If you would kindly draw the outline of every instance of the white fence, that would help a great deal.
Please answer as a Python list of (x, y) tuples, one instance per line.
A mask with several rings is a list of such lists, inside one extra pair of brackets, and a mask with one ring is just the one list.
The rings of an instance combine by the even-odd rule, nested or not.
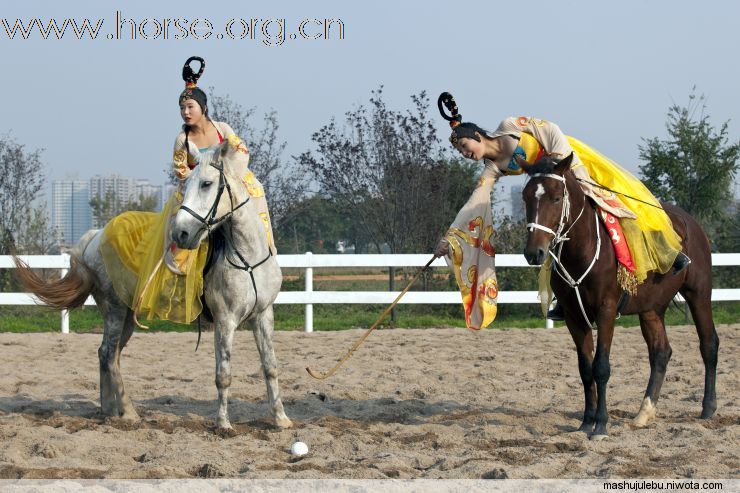
[[(278, 255), (277, 260), (282, 268), (301, 268), (305, 270), (305, 291), (284, 291), (278, 294), (276, 304), (305, 304), (305, 332), (313, 332), (313, 304), (389, 304), (398, 296), (399, 292), (381, 291), (313, 291), (313, 268), (364, 267), (421, 267), (428, 262), (430, 255), (422, 254), (370, 255), (356, 255), (328, 254), (315, 255), (308, 253), (301, 255)], [(459, 292), (449, 291), (410, 291), (401, 299), (400, 304), (457, 304), (462, 301)], [(63, 277), (70, 266), (68, 254), (53, 256), (20, 256), (31, 268), (59, 269)], [(498, 303), (539, 303), (536, 291), (510, 291), (499, 293)], [(31, 305), (39, 303), (34, 295), (26, 293), (0, 293), (0, 305)], [(501, 254), (496, 256), (496, 267), (522, 267), (531, 268), (521, 254)], [(714, 253), (712, 257), (712, 266), (740, 266), (740, 254), (735, 253), (721, 254)], [(740, 289), (712, 289), (712, 301), (727, 301), (740, 300)], [(69, 316), (65, 309), (61, 314), (61, 333), (69, 333)], [(0, 256), (0, 269), (15, 268), (11, 256)], [(447, 267), (444, 259), (436, 259), (431, 267)], [(95, 305), (91, 296), (84, 304)]]

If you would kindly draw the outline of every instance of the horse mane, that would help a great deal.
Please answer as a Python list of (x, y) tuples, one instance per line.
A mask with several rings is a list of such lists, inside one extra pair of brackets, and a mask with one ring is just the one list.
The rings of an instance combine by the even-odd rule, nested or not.
[(540, 173), (547, 174), (554, 173), (554, 169), (560, 163), (554, 159), (550, 157), (542, 157), (531, 165), (524, 168), (526, 174), (531, 176), (533, 174)]
[[(248, 162), (243, 162), (244, 157), (236, 150), (232, 148), (228, 140), (224, 140), (215, 151), (201, 157), (201, 160), (196, 168), (208, 167), (212, 163), (220, 160), (226, 178), (234, 184), (242, 181), (248, 169)], [(225, 153), (221, 153), (224, 148), (228, 148)]]

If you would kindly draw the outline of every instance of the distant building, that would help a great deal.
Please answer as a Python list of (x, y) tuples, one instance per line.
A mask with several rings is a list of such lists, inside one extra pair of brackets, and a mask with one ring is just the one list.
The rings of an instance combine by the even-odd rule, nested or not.
[(523, 221), (526, 215), (524, 202), (522, 198), (523, 186), (521, 185), (513, 185), (510, 190), (511, 196), (511, 216), (514, 221)]
[(59, 233), (58, 244), (68, 246), (74, 245), (86, 231), (92, 228), (92, 216), (89, 204), (90, 198), (90, 182), (85, 180), (53, 180), (52, 185), (52, 225)]
[(65, 246), (73, 246), (87, 230), (104, 226), (93, 214), (90, 202), (93, 198), (105, 199), (107, 195), (114, 198), (113, 210), (122, 211), (130, 202), (139, 200), (141, 196), (155, 196), (155, 210), (161, 210), (164, 203), (171, 193), (170, 187), (162, 185), (153, 185), (148, 180), (125, 177), (117, 174), (112, 174), (105, 176), (97, 175), (88, 180), (55, 180), (52, 184), (52, 224), (59, 232), (58, 244)]

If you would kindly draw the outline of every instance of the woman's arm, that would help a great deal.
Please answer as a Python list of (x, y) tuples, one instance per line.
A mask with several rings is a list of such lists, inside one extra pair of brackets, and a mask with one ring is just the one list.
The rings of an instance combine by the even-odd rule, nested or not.
[(224, 140), (228, 141), (230, 145), (242, 155), (241, 159), (246, 159), (245, 166), (248, 166), (250, 157), (248, 148), (242, 138), (236, 134), (228, 124), (224, 122), (217, 122), (213, 121), (221, 133)]
[(192, 160), (188, 152), (185, 148), (185, 136), (183, 131), (177, 137), (174, 144), (173, 153), (173, 170), (175, 175), (179, 180), (185, 180), (192, 170), (189, 166), (189, 161)]
[[(465, 227), (469, 222), (480, 214), (481, 207), (490, 209), (490, 195), (494, 185), (503, 174), (494, 161), (486, 160), (485, 167), (478, 180), (476, 187), (467, 201), (460, 210), (450, 228), (457, 227)], [(441, 257), (449, 254), (449, 242), (445, 235), (434, 248), (434, 253), (435, 257)]]

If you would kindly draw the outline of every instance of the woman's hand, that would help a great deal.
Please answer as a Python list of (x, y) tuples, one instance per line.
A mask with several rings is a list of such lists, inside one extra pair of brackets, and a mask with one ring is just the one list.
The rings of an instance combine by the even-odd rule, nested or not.
[(444, 237), (439, 240), (439, 241), (434, 249), (434, 257), (442, 257), (448, 255), (449, 251), (449, 241)]

